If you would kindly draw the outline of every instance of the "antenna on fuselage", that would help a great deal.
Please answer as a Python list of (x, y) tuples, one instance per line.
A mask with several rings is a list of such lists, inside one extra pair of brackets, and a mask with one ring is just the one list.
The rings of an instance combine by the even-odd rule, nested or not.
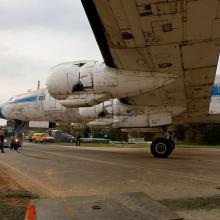
[(37, 88), (39, 91), (40, 87), (40, 79), (38, 82)]

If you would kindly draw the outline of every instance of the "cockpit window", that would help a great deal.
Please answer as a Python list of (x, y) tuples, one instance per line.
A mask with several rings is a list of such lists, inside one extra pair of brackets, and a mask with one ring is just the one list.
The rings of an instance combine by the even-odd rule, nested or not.
[(45, 96), (44, 95), (40, 95), (42, 96), (39, 96), (39, 100), (45, 100)]

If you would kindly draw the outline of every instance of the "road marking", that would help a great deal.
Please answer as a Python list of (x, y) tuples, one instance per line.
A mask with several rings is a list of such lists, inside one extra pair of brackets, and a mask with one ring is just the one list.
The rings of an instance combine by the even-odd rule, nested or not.
[[(189, 175), (183, 172), (169, 171), (157, 168), (148, 167), (146, 168), (135, 165), (131, 165), (114, 162), (99, 160), (86, 157), (77, 156), (62, 154), (64, 153), (59, 153), (35, 149), (26, 147), (26, 149), (43, 153), (51, 154), (52, 155), (75, 159), (98, 163), (102, 164), (115, 166), (125, 168), (136, 169), (146, 171), (149, 173), (149, 172), (150, 171), (159, 172), (163, 174), (166, 174), (170, 176), (179, 176), (185, 178), (191, 179), (197, 181), (201, 181), (219, 185), (220, 184), (220, 180), (218, 181), (214, 181), (210, 179), (203, 176), (195, 176)], [(150, 173), (150, 174), (154, 174), (152, 173)]]

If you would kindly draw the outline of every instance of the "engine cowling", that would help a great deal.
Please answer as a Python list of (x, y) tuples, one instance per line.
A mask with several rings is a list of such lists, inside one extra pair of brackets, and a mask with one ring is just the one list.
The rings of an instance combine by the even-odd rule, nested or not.
[[(83, 107), (97, 104), (112, 98), (125, 98), (137, 95), (160, 88), (162, 86), (174, 81), (178, 76), (171, 74), (152, 72), (121, 70), (107, 67), (104, 63), (98, 63), (94, 61), (90, 61), (85, 63), (75, 62), (71, 62), (58, 65), (51, 69), (50, 74), (47, 80), (47, 88), (52, 97), (63, 101), (61, 102), (64, 106), (75, 107)], [(75, 101), (72, 99), (79, 99)]]
[(78, 83), (78, 77), (80, 69), (79, 65), (77, 65), (73, 62), (68, 62), (70, 63), (66, 63), (60, 64), (52, 68), (50, 71), (49, 77), (47, 79), (47, 84), (46, 82), (48, 92), (55, 98), (60, 100), (65, 99), (72, 94), (73, 90), (73, 85)]

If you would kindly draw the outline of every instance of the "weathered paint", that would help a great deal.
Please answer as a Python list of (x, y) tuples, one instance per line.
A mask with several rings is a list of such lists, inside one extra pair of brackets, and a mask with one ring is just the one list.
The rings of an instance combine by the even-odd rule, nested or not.
[(33, 121), (49, 121), (53, 122), (64, 121), (70, 121), (74, 122), (79, 121), (79, 115), (77, 109), (68, 109), (63, 107), (59, 102), (49, 95), (46, 89), (40, 89), (42, 90), (37, 90), (16, 96), (11, 99), (0, 108), (1, 112), (0, 117), (9, 120)]
[(166, 84), (168, 84), (176, 79), (179, 75), (154, 72), (135, 71), (123, 70), (119, 70), (107, 67), (104, 63), (100, 62), (90, 61), (81, 66), (78, 65), (74, 62), (61, 64), (51, 69), (50, 74), (47, 80), (47, 88), (50, 94), (55, 98), (61, 100), (64, 106), (69, 107), (77, 107), (92, 106), (94, 105), (115, 97), (120, 98), (124, 98), (148, 92), (157, 89)]

